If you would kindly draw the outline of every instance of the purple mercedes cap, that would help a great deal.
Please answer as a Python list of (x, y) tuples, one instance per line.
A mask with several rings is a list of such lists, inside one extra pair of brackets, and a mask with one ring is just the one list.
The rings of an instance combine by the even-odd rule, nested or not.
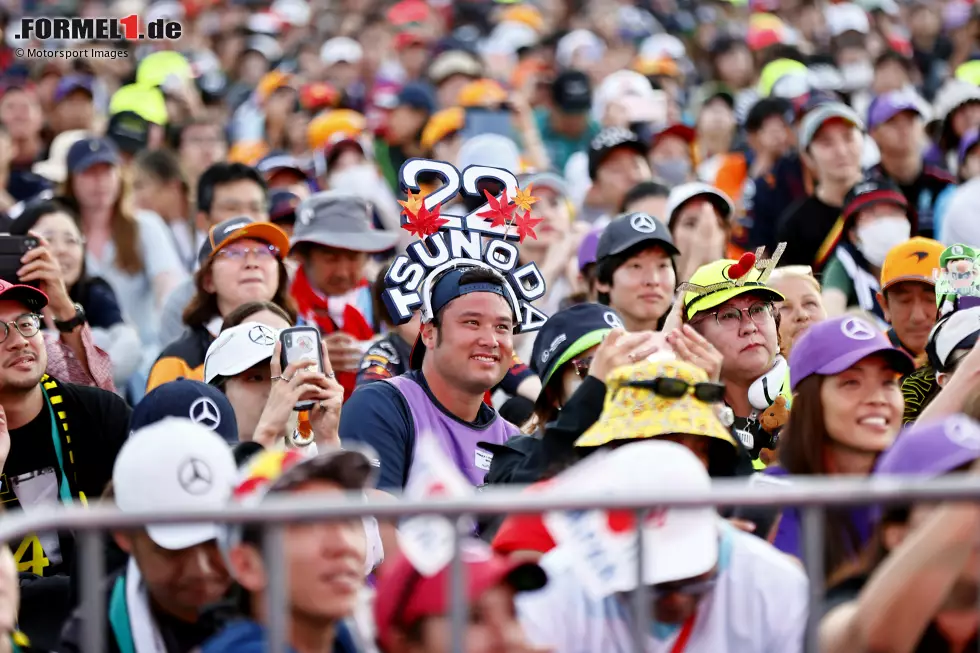
[(830, 375), (841, 373), (868, 356), (879, 354), (885, 356), (896, 371), (906, 375), (914, 370), (914, 363), (906, 353), (893, 347), (884, 333), (869, 322), (859, 317), (845, 315), (820, 322), (810, 327), (793, 346), (790, 356), (791, 389), (795, 391), (800, 382), (813, 374)]
[(867, 126), (869, 130), (877, 127), (891, 119), (898, 114), (907, 111), (912, 111), (921, 117), (923, 113), (921, 108), (909, 92), (893, 91), (875, 97), (869, 106)]
[(961, 166), (972, 149), (980, 142), (980, 128), (974, 127), (965, 132), (960, 141), (958, 149), (958, 161)]
[(578, 250), (578, 267), (579, 271), (584, 270), (587, 265), (596, 263), (597, 259), (597, 251), (599, 239), (605, 227), (593, 228), (583, 239)]
[(879, 457), (874, 471), (875, 475), (923, 475), (933, 477), (951, 472), (980, 458), (980, 424), (962, 413), (926, 423), (918, 422), (901, 432), (893, 445)]

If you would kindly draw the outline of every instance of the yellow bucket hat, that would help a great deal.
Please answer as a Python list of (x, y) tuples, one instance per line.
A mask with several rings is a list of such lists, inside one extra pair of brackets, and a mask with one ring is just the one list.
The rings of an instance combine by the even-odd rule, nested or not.
[(714, 308), (739, 295), (751, 293), (763, 296), (772, 301), (785, 301), (783, 295), (766, 284), (782, 253), (785, 249), (785, 243), (781, 243), (770, 259), (762, 259), (764, 252), (763, 247), (755, 253), (747, 252), (738, 260), (723, 259), (704, 265), (697, 269), (688, 282), (679, 285), (678, 289), (684, 291), (683, 307), (689, 321), (695, 314)]
[[(610, 373), (606, 381), (607, 392), (602, 413), (598, 421), (576, 440), (575, 447), (598, 447), (614, 441), (643, 439), (672, 434), (688, 434), (708, 437), (727, 442), (737, 451), (737, 445), (729, 430), (722, 425), (714, 405), (694, 397), (693, 385), (709, 382), (706, 372), (697, 366), (677, 360), (651, 362), (647, 361), (617, 368)], [(690, 385), (681, 397), (671, 397), (655, 392), (651, 388), (629, 385), (638, 381), (654, 381), (662, 379), (673, 379), (685, 382)]]

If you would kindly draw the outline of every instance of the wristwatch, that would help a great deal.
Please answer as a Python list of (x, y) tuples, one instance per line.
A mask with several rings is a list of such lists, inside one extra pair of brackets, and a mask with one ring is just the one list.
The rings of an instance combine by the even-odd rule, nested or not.
[(64, 321), (53, 320), (54, 324), (58, 331), (65, 333), (73, 331), (77, 327), (85, 323), (86, 321), (86, 315), (84, 309), (79, 303), (73, 304), (75, 311), (75, 316), (68, 320)]

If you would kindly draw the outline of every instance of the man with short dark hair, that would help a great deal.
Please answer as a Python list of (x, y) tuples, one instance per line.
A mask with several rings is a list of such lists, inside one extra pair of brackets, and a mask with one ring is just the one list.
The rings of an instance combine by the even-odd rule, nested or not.
[(944, 246), (935, 240), (919, 237), (914, 237), (889, 251), (881, 268), (880, 288), (877, 299), (891, 327), (887, 333), (892, 345), (907, 352), (913, 359), (925, 352), (930, 333), (937, 320), (936, 282)]
[[(232, 218), (247, 217), (256, 222), (266, 222), (268, 218), (268, 206), (267, 189), (264, 179), (253, 167), (240, 163), (219, 162), (209, 167), (200, 178), (197, 187), (197, 228), (199, 232), (197, 246), (203, 244), (204, 236), (212, 227)], [(161, 314), (159, 333), (159, 341), (165, 345), (179, 339), (185, 328), (182, 317), (185, 309), (195, 292), (194, 279), (189, 279), (173, 290), (165, 302)]]
[(175, 129), (172, 146), (178, 155), (192, 193), (196, 197), (198, 181), (207, 169), (225, 159), (228, 148), (228, 141), (224, 126), (215, 120), (204, 118), (190, 121)]
[(942, 197), (955, 189), (956, 178), (945, 170), (925, 162), (923, 152), (926, 141), (925, 122), (922, 109), (913, 95), (904, 91), (895, 91), (877, 97), (872, 101), (868, 111), (868, 129), (880, 152), (880, 162), (871, 170), (892, 180), (898, 185), (908, 201), (910, 213), (917, 218), (918, 234), (931, 239), (936, 229), (934, 210)]
[(817, 186), (811, 195), (791, 206), (779, 220), (778, 242), (786, 242), (787, 246), (781, 261), (785, 265), (810, 265), (817, 269), (825, 262), (819, 258), (821, 246), (836, 224), (848, 192), (862, 177), (861, 159), (864, 142), (864, 124), (851, 108), (841, 103), (834, 102), (820, 105), (805, 115), (801, 123), (798, 144), (802, 159), (817, 178)]
[(541, 138), (553, 167), (563, 171), (569, 159), (575, 152), (588, 152), (589, 142), (599, 131), (599, 125), (589, 116), (592, 103), (592, 89), (590, 79), (584, 72), (577, 70), (565, 70), (556, 77), (551, 85), (551, 107), (535, 109), (535, 117)]
[(371, 207), (363, 198), (340, 191), (326, 191), (315, 194), (303, 201), (297, 209), (291, 251), (300, 262), (290, 292), (297, 303), (300, 317), (308, 323), (316, 325), (325, 336), (326, 352), (348, 398), (356, 385), (356, 373), (366, 344), (374, 338), (371, 292), (365, 273), (368, 256), (394, 247), (399, 234), (373, 229), (371, 225)]
[(478, 446), (478, 441), (502, 445), (518, 428), (504, 421), (484, 400), (484, 394), (502, 380), (513, 360), (513, 335), (516, 317), (507, 298), (506, 281), (499, 275), (482, 267), (469, 266), (450, 269), (433, 283), (431, 294), (432, 319), (423, 324), (411, 356), (411, 371), (401, 376), (362, 386), (356, 390), (347, 403), (341, 416), (340, 435), (342, 442), (364, 441), (377, 451), (380, 461), (380, 489), (400, 490), (411, 476), (414, 451), (419, 438), (425, 436), (437, 438), (462, 473), (475, 485), (481, 485), (493, 455)]
[[(43, 292), (29, 285), (13, 285), (0, 280), (0, 409), (0, 441), (9, 442), (9, 451), (0, 456), (0, 501), (7, 512), (18, 507), (27, 512), (47, 506), (100, 496), (111, 477), (114, 460), (127, 437), (130, 409), (118, 395), (95, 387), (67, 384), (46, 375), (47, 356), (41, 332), (41, 312), (49, 300)], [(51, 651), (56, 647), (58, 630), (73, 606), (69, 574), (74, 555), (74, 540), (70, 533), (32, 533), (13, 545), (18, 571), (23, 572), (20, 626), (36, 647)]]
[(590, 222), (604, 221), (616, 213), (622, 204), (627, 192), (641, 181), (652, 180), (653, 176), (647, 157), (648, 148), (632, 130), (620, 128), (607, 128), (598, 133), (590, 143), (588, 162), (589, 174), (593, 184), (583, 208), (583, 218)]
[(661, 219), (666, 219), (667, 200), (670, 190), (667, 186), (656, 181), (643, 181), (636, 185), (627, 192), (620, 208), (621, 213), (642, 212)]
[[(284, 608), (291, 626), (287, 635), (288, 651), (355, 653), (361, 650), (352, 620), (364, 583), (366, 570), (372, 562), (372, 520), (355, 517), (286, 525), (283, 533), (286, 598)], [(263, 451), (247, 462), (232, 496), (236, 502), (258, 503), (267, 495), (284, 495), (308, 499), (339, 500), (347, 493), (368, 491), (372, 483), (374, 469), (369, 458), (362, 452), (337, 449), (308, 459), (298, 452)], [(272, 580), (263, 558), (260, 533), (257, 529), (232, 525), (223, 530), (219, 542), (231, 574), (240, 587), (237, 617), (201, 647), (202, 653), (236, 653), (264, 650), (267, 643), (267, 596)]]
[(599, 239), (597, 249), (597, 286), (599, 303), (607, 305), (616, 310), (622, 318), (626, 330), (630, 332), (649, 330), (658, 332), (662, 320), (670, 310), (677, 281), (673, 257), (679, 253), (666, 226), (658, 219), (646, 213), (632, 213), (619, 216), (608, 224)]
[[(113, 540), (129, 557), (126, 566), (105, 583), (107, 652), (142, 651), (159, 641), (165, 651), (192, 651), (218, 630), (213, 620), (200, 614), (205, 607), (222, 599), (232, 583), (218, 548), (219, 525), (213, 523), (153, 525), (144, 528), (114, 531)], [(113, 470), (111, 499), (123, 513), (154, 509), (175, 511), (223, 509), (227, 504), (237, 475), (236, 463), (227, 442), (200, 422), (194, 423), (192, 414), (182, 417), (169, 417), (136, 431), (121, 450)], [(65, 625), (58, 650), (67, 653), (82, 652), (83, 609), (79, 609)]]

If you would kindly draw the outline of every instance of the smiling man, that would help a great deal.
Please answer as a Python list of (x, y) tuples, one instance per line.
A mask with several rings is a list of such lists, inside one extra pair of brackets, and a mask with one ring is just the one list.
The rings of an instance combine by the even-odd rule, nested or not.
[(626, 331), (659, 330), (662, 320), (669, 312), (677, 279), (673, 257), (680, 253), (674, 244), (670, 232), (660, 220), (646, 213), (629, 213), (613, 219), (600, 236), (597, 248), (597, 286), (599, 303), (609, 306), (621, 314)]
[[(63, 383), (44, 374), (48, 359), (40, 329), (42, 322), (40, 313), (49, 300), (45, 294), (31, 286), (0, 283), (0, 442), (9, 438), (9, 450), (0, 475), (0, 501), (7, 512), (19, 507), (27, 513), (47, 505), (71, 502), (80, 497), (98, 497), (112, 476), (113, 463), (129, 432), (129, 407), (116, 394), (96, 388)], [(18, 571), (22, 572), (20, 628), (39, 649), (54, 650), (61, 625), (72, 608), (68, 575), (73, 562), (74, 542), (70, 533), (33, 533), (12, 544)]]
[(348, 401), (341, 416), (340, 437), (343, 442), (362, 441), (371, 445), (380, 455), (380, 489), (401, 489), (410, 477), (416, 443), (420, 437), (436, 437), (461, 472), (475, 485), (481, 485), (493, 459), (490, 453), (477, 446), (477, 442), (503, 444), (518, 429), (500, 417), (494, 409), (484, 403), (484, 394), (501, 381), (512, 363), (514, 316), (506, 295), (503, 278), (488, 270), (475, 267), (452, 268), (433, 284), (431, 299), (433, 319), (423, 325), (411, 356), (411, 370), (404, 375), (358, 388)]

